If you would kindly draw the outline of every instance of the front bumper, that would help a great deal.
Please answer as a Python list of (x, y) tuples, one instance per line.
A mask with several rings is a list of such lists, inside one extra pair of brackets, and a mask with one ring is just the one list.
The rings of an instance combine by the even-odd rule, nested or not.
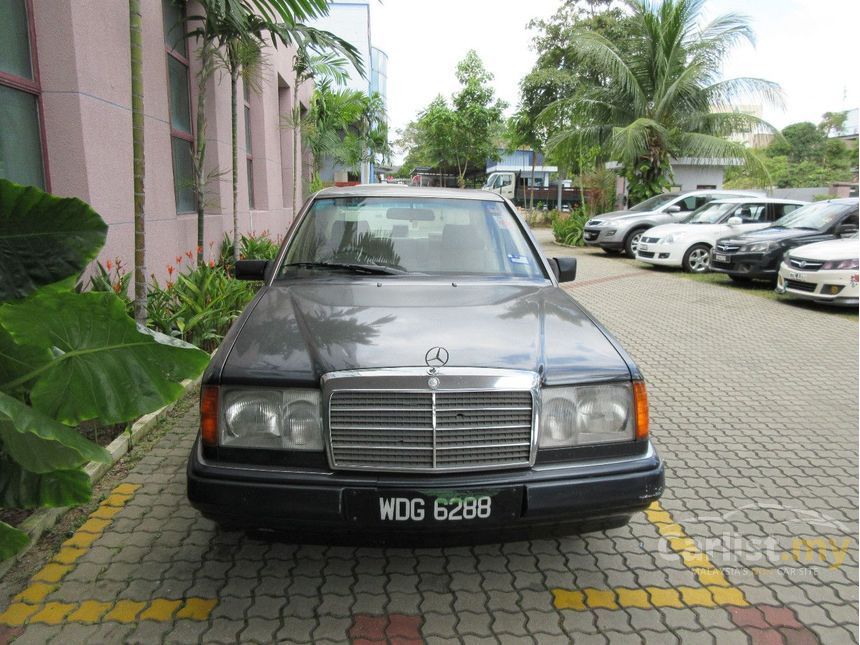
[[(187, 472), (187, 493), (191, 504), (205, 516), (222, 523), (249, 528), (278, 529), (318, 534), (345, 531), (350, 534), (411, 535), (487, 535), (496, 540), (503, 537), (548, 532), (567, 532), (618, 524), (660, 497), (664, 487), (664, 463), (650, 444), (646, 452), (635, 456), (579, 463), (539, 466), (517, 471), (430, 475), (315, 471), (292, 468), (241, 465), (207, 461), (197, 440), (189, 458)], [(452, 495), (461, 491), (489, 491), (515, 488), (520, 502), (512, 515), (467, 525), (455, 522), (391, 522), (380, 525), (378, 517), (357, 517), (349, 507), (349, 500), (358, 493), (398, 491)]]
[[(846, 306), (857, 306), (860, 302), (860, 274), (854, 270), (834, 270), (804, 271), (791, 268), (782, 262), (777, 279), (776, 292), (786, 294), (798, 298), (816, 302)], [(832, 293), (833, 286), (839, 288), (836, 293)]]
[(656, 265), (678, 267), (682, 266), (682, 258), (686, 247), (681, 248), (673, 244), (647, 243), (642, 244), (641, 240), (637, 250), (636, 259), (640, 261)]
[[(775, 280), (778, 271), (779, 257), (783, 252), (773, 253), (743, 253), (725, 254), (712, 250), (710, 258), (710, 271), (746, 277), (752, 279), (760, 279)], [(716, 255), (722, 255), (726, 258), (725, 262), (716, 260)]]
[(624, 245), (624, 229), (608, 227), (591, 228), (587, 227), (583, 229), (583, 240), (587, 246), (595, 246), (612, 249), (622, 249)]

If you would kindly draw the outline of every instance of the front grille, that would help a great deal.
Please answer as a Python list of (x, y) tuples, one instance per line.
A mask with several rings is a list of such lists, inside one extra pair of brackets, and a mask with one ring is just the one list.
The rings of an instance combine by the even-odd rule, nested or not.
[(640, 238), (640, 243), (647, 243), (645, 244), (655, 243), (659, 242), (660, 238), (656, 237), (644, 237)]
[(650, 252), (638, 250), (637, 251), (638, 256), (646, 258), (653, 258), (655, 254), (654, 252)]
[(816, 271), (820, 269), (823, 264), (823, 261), (811, 260), (800, 258), (790, 257), (789, 261), (789, 265), (793, 268), (809, 271)]
[(722, 243), (723, 242), (716, 244), (716, 251), (722, 253), (733, 253), (737, 251), (741, 246), (736, 244)]
[(528, 391), (481, 391), (409, 392), (386, 390), (334, 390), (329, 405), (329, 433), (333, 466), (345, 468), (372, 468), (382, 470), (441, 470), (457, 468), (528, 465), (530, 461), (532, 430), (532, 394)]
[(807, 282), (787, 279), (785, 281), (785, 288), (810, 293), (814, 292), (816, 288), (816, 284)]

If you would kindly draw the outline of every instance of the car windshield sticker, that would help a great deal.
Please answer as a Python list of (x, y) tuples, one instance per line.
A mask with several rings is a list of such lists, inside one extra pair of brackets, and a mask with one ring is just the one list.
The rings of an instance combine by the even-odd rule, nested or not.
[(508, 254), (508, 258), (512, 264), (521, 264), (526, 265), (530, 263), (527, 257), (522, 255), (518, 255)]

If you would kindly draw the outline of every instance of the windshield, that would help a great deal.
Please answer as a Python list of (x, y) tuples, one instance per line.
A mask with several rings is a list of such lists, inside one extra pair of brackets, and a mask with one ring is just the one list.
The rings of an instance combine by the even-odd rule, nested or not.
[(691, 224), (711, 224), (720, 223), (723, 219), (727, 218), (732, 211), (736, 209), (737, 204), (729, 204), (709, 203), (692, 212), (683, 222)]
[(639, 212), (656, 210), (658, 208), (678, 198), (680, 196), (676, 193), (664, 193), (666, 194), (657, 195), (646, 200), (630, 208), (629, 211)]
[(779, 219), (774, 223), (773, 227), (822, 230), (826, 229), (845, 213), (845, 205), (826, 202), (816, 202), (802, 207)]
[(345, 265), (378, 266), (396, 269), (398, 273), (433, 274), (466, 274), (544, 278), (541, 265), (512, 215), (502, 202), (465, 199), (366, 197), (316, 199), (303, 220), (289, 246), (280, 276), (303, 270), (332, 271), (346, 269)]

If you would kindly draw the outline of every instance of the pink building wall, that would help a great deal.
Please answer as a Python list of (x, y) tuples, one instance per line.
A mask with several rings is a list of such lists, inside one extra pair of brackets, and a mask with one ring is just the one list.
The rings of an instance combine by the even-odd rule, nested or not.
[[(33, 17), (41, 82), (49, 187), (54, 194), (78, 197), (90, 203), (109, 225), (108, 240), (98, 260), (120, 258), (130, 271), (133, 263), (133, 212), (128, 2), (118, 0), (33, 0)], [(147, 271), (163, 281), (176, 257), (196, 247), (196, 213), (176, 213), (169, 120), (167, 56), (165, 51), (161, 0), (142, 1), (145, 134)], [(293, 48), (267, 48), (259, 94), (252, 93), (250, 102), (255, 196), (255, 210), (249, 210), (242, 89), (240, 81), (238, 127), (239, 227), (242, 232), (269, 230), (274, 237), (284, 233), (293, 217), (291, 131), (282, 126), (281, 112), (289, 112), (294, 78), (292, 70)], [(225, 173), (210, 185), (206, 200), (205, 238), (207, 256), (210, 242), (216, 255), (226, 232), (232, 232), (232, 212), (229, 77), (219, 69), (210, 81), (207, 100), (207, 166)], [(197, 100), (196, 75), (199, 68), (193, 41), (189, 42), (192, 120)], [(305, 84), (299, 91), (299, 102), (306, 107), (312, 86)], [(298, 195), (303, 202), (301, 168)]]

